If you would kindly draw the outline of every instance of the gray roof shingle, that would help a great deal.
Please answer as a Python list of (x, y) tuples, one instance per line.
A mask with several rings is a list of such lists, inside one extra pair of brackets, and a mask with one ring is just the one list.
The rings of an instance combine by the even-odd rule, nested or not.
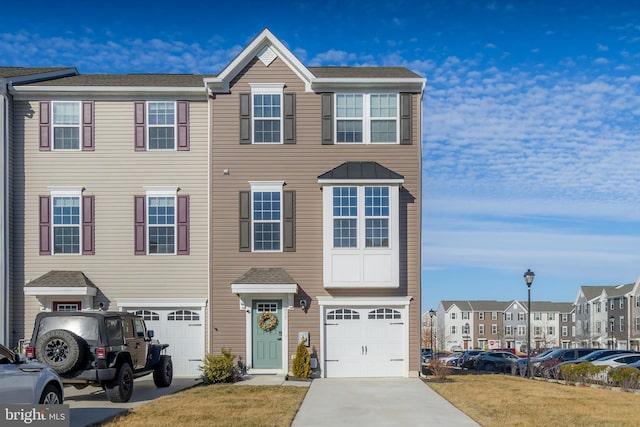
[(290, 284), (297, 284), (285, 270), (281, 268), (252, 268), (231, 283), (236, 284)]
[(318, 179), (404, 179), (403, 176), (379, 164), (379, 163), (370, 161), (362, 162), (352, 161), (354, 162), (346, 162), (335, 168), (319, 176)]
[(52, 270), (26, 284), (25, 287), (91, 287), (96, 288), (95, 284), (80, 271), (64, 271)]

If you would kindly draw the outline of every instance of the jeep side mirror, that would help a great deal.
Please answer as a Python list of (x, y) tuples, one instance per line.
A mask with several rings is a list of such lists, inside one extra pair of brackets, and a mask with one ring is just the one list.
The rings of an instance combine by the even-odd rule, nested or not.
[(147, 333), (148, 338), (153, 338), (154, 336), (154, 331), (152, 330), (148, 330)]

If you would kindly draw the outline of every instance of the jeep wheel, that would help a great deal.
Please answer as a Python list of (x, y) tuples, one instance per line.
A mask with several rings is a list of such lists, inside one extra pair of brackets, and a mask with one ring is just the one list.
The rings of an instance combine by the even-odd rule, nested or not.
[(60, 374), (66, 373), (74, 368), (81, 362), (82, 356), (80, 341), (79, 337), (69, 331), (60, 329), (56, 329), (47, 332), (39, 337), (36, 343), (36, 352), (38, 361), (51, 367)]
[(129, 401), (133, 392), (133, 372), (131, 367), (128, 363), (124, 363), (118, 368), (115, 379), (106, 383), (105, 388), (106, 395), (111, 402), (120, 403)]
[(154, 368), (153, 375), (154, 384), (160, 388), (164, 387), (168, 387), (171, 385), (173, 373), (173, 369), (171, 357), (168, 355), (161, 355), (159, 361)]

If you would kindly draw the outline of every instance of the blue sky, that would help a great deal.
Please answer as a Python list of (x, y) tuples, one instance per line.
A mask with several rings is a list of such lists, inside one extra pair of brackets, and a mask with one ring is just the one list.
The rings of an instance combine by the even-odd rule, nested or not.
[(75, 65), (81, 73), (217, 73), (266, 26), (307, 65), (356, 65), (404, 66), (428, 78), (424, 99), (423, 166), (423, 312), (448, 299), (527, 299), (523, 273), (530, 267), (537, 275), (531, 292), (534, 300), (573, 301), (580, 285), (614, 285), (634, 282), (640, 272), (640, 17), (640, 5), (632, 1), (367, 1), (233, 2), (163, 1), (57, 2), (35, 0), (24, 6), (15, 1), (3, 6), (4, 19), (0, 28), (0, 65), (21, 66)]

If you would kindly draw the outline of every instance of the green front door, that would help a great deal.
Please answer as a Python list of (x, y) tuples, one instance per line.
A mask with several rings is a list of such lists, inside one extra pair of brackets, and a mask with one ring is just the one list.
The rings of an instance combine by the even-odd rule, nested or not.
[(281, 307), (282, 305), (281, 300), (254, 300), (252, 313), (252, 367), (259, 369), (277, 369), (282, 368), (282, 323), (281, 318), (282, 312)]

